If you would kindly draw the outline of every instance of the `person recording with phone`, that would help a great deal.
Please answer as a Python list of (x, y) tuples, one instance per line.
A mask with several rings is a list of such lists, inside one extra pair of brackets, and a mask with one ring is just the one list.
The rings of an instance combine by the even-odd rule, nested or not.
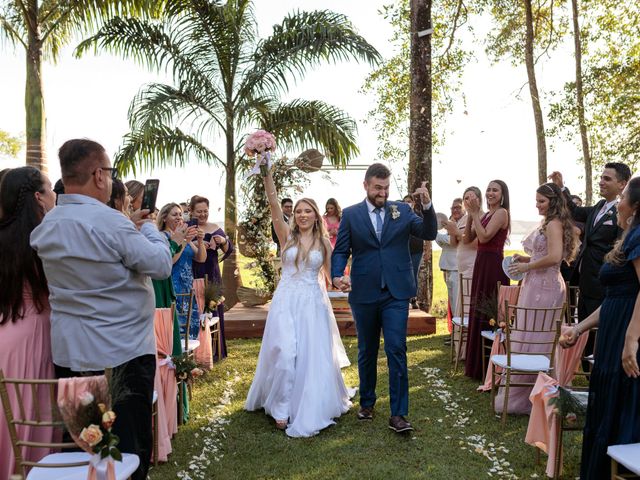
[[(196, 225), (189, 225), (182, 220), (182, 208), (174, 202), (163, 206), (157, 218), (157, 228), (164, 233), (168, 239), (177, 243), (179, 247), (172, 257), (173, 266), (171, 274), (175, 293), (182, 294), (190, 292), (193, 287), (193, 271), (192, 262), (202, 263), (206, 261), (207, 253), (204, 241), (204, 231)], [(190, 320), (189, 333), (190, 338), (197, 340), (200, 326), (196, 302), (193, 302)], [(188, 299), (179, 296), (180, 300), (175, 303), (179, 321), (182, 329), (186, 326), (187, 318), (186, 313), (179, 313), (188, 311)]]
[(117, 173), (103, 147), (95, 141), (75, 138), (64, 143), (58, 152), (65, 194), (61, 195), (57, 205), (31, 233), (31, 243), (42, 262), (50, 293), (52, 354), (56, 376), (62, 378), (101, 374), (105, 368), (113, 368), (113, 375), (122, 378), (123, 388), (131, 393), (116, 401), (113, 408), (118, 420), (112, 428), (120, 439), (119, 448), (122, 452), (138, 454), (140, 466), (132, 476), (134, 480), (146, 480), (152, 449), (152, 403), (156, 365), (156, 345), (154, 331), (154, 300), (151, 279), (162, 279), (170, 275), (172, 262), (166, 239), (146, 216), (150, 212), (143, 210), (136, 212), (131, 220), (107, 205)]

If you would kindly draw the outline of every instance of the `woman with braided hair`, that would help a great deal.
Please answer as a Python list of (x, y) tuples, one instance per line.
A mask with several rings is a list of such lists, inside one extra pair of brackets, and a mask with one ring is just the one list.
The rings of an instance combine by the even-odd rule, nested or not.
[[(54, 207), (56, 198), (50, 180), (34, 167), (22, 167), (10, 170), (4, 176), (0, 193), (0, 286), (0, 368), (6, 377), (46, 379), (55, 378), (51, 352), (48, 293), (47, 283), (41, 261), (30, 245), (30, 234), (35, 227), (40, 224), (45, 214)], [(14, 471), (14, 459), (4, 414), (0, 411), (0, 478), (8, 478)], [(20, 438), (38, 442), (51, 442), (53, 429), (38, 427), (17, 426)], [(23, 452), (25, 460), (37, 461), (49, 453), (48, 449), (30, 448)], [(30, 389), (22, 389), (22, 404), (26, 411), (33, 411), (34, 399)], [(48, 404), (48, 389), (39, 389), (38, 400), (41, 407)], [(18, 409), (18, 400), (12, 396), (11, 400), (14, 409)], [(10, 396), (15, 392), (10, 390)]]
[[(577, 238), (564, 195), (558, 186), (552, 183), (545, 183), (536, 190), (536, 205), (539, 213), (543, 218), (540, 225), (523, 240), (523, 246), (528, 256), (514, 254), (514, 261), (509, 270), (513, 273), (526, 273), (521, 286), (518, 302), (519, 307), (554, 308), (562, 306), (566, 297), (565, 284), (560, 272), (560, 266), (563, 260), (569, 262), (576, 256)], [(529, 398), (531, 387), (517, 387), (510, 390), (507, 408), (508, 413), (527, 414), (531, 409)], [(546, 342), (553, 338), (555, 331), (553, 323), (550, 318), (544, 328), (549, 331), (532, 333), (512, 332), (512, 338), (525, 341)], [(546, 345), (518, 344), (522, 353), (546, 350)], [(512, 383), (535, 383), (535, 375), (530, 376), (513, 375)], [(503, 389), (496, 398), (496, 410), (499, 414), (503, 409)], [(516, 317), (516, 323), (525, 321)]]

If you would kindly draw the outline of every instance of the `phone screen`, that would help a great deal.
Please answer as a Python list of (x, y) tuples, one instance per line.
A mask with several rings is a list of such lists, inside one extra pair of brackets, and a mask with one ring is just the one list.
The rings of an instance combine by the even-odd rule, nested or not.
[(158, 191), (159, 185), (159, 180), (155, 179), (148, 179), (145, 184), (143, 198), (141, 206), (141, 209), (148, 209), (152, 214), (155, 210)]
[(198, 226), (198, 220), (196, 219), (190, 219), (187, 223), (188, 226)]

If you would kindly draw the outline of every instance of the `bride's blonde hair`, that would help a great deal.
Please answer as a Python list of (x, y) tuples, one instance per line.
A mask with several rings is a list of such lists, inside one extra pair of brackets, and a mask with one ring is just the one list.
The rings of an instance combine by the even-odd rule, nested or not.
[[(289, 220), (290, 232), (290, 236), (286, 243), (282, 253), (283, 259), (287, 250), (296, 246), (297, 248), (295, 263), (298, 270), (301, 261), (306, 262), (309, 253), (318, 246), (323, 255), (323, 262), (327, 255), (331, 255), (331, 250), (327, 251), (327, 247), (325, 242), (323, 242), (323, 238), (328, 239), (328, 233), (325, 226), (318, 207), (315, 201), (309, 198), (302, 198), (295, 203), (293, 210), (293, 214)], [(305, 203), (311, 207), (315, 215), (315, 220), (312, 229), (313, 241), (308, 251), (303, 251), (300, 240), (301, 231), (296, 221), (296, 211), (301, 203)]]

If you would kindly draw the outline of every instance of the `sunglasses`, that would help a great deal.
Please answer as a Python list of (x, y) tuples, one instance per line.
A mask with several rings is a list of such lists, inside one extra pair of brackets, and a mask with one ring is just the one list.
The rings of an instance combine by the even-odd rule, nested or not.
[(110, 171), (110, 175), (112, 179), (117, 179), (118, 177), (118, 172), (116, 168), (112, 167), (99, 167), (93, 172), (94, 176), (95, 174), (98, 170), (109, 171)]

